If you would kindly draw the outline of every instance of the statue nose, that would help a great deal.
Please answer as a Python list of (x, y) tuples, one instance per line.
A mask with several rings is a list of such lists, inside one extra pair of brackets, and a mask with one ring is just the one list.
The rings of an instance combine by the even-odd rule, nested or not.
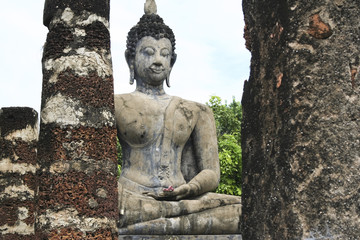
[(163, 62), (162, 56), (158, 53), (156, 54), (155, 55), (154, 64), (158, 66), (159, 66), (163, 65), (162, 60)]
[(157, 58), (153, 64), (158, 67), (161, 67), (162, 65), (161, 61), (158, 59)]

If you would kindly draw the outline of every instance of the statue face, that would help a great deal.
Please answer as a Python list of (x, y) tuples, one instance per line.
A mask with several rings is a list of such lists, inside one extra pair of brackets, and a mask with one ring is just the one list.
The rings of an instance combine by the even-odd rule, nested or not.
[(172, 46), (170, 40), (166, 38), (162, 38), (158, 40), (152, 37), (146, 36), (141, 39), (138, 43), (135, 52), (135, 79), (143, 81), (145, 83), (152, 85), (160, 85), (169, 75), (172, 67), (171, 64)]

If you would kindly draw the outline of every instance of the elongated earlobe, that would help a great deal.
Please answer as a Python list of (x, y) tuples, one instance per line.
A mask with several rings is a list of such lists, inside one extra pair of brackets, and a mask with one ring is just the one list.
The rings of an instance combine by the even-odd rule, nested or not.
[(166, 84), (170, 89), (170, 72), (166, 78)]
[(170, 73), (174, 64), (175, 64), (177, 58), (177, 54), (174, 53), (172, 56), (170, 64), (171, 68), (166, 78), (166, 83), (169, 88), (170, 88)]
[(134, 59), (131, 55), (130, 51), (127, 49), (125, 52), (125, 58), (127, 63), (129, 67), (130, 73), (130, 82), (129, 80), (130, 85), (133, 85), (135, 77), (134, 63)]
[(130, 85), (133, 85), (135, 76), (134, 70), (134, 66), (132, 65), (129, 66), (130, 72), (130, 83), (129, 81)]

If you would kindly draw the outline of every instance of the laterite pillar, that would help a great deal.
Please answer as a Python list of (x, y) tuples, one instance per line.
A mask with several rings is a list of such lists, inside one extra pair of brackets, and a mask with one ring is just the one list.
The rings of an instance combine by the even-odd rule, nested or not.
[(118, 216), (117, 201), (116, 130), (114, 116), (112, 62), (111, 63), (109, 24), (109, 0), (46, 0), (44, 14), (44, 24), (49, 29), (43, 55), (43, 84), (40, 131), (38, 155), (39, 173), (38, 213), (36, 230), (37, 237), (41, 239), (117, 239), (117, 229), (116, 224)]
[(35, 206), (36, 180), (35, 175), (38, 167), (36, 163), (36, 148), (38, 137), (38, 115), (36, 111), (30, 108), (15, 107), (5, 108), (0, 109), (0, 239), (7, 240), (22, 240), (34, 238)]

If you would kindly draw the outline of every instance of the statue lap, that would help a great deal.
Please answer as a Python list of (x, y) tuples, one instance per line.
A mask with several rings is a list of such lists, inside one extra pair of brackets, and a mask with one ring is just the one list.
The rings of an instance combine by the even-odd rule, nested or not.
[(164, 201), (156, 200), (151, 197), (145, 196), (120, 188), (119, 193), (120, 197), (119, 200), (120, 212), (124, 214), (120, 216), (120, 221), (119, 234), (153, 235), (202, 234), (234, 234), (240, 232), (241, 197), (209, 192), (195, 198), (177, 201)]

